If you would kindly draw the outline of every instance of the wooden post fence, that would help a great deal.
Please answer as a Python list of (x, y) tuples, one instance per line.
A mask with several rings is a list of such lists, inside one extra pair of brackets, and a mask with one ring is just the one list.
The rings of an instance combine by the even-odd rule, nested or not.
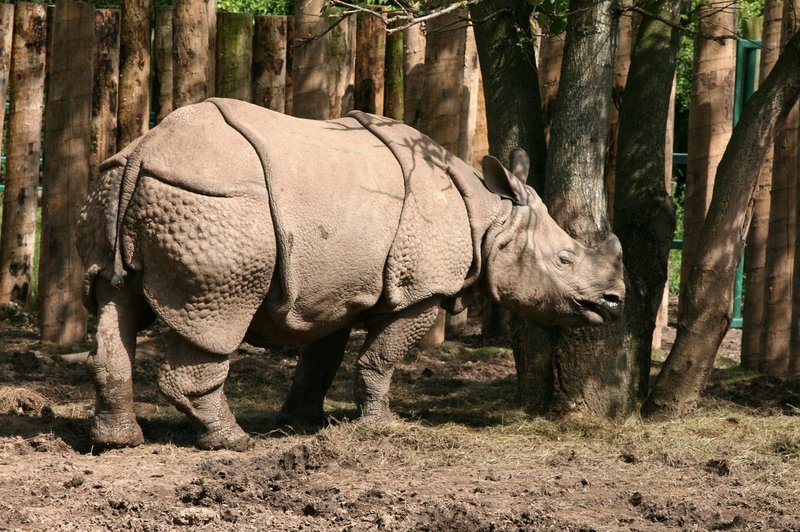
[[(15, 302), (24, 306), (28, 304), (33, 275), (37, 203), (36, 188), (39, 177), (39, 162), (41, 149), (42, 111), (45, 73), (46, 23), (47, 10), (44, 4), (18, 3), (14, 14), (11, 71), (11, 103), (9, 121), (9, 134), (2, 228), (0, 252), (0, 303)], [(3, 16), (4, 20), (9, 16), (9, 8), (4, 8)]]
[(79, 213), (87, 193), (91, 146), (94, 19), (94, 6), (87, 3), (64, 0), (57, 4), (53, 29), (53, 59), (48, 96), (45, 129), (45, 167), (43, 177), (43, 231), (41, 245), (40, 292), (41, 301), (40, 324), (43, 341), (68, 346), (80, 341), (86, 334), (86, 312), (82, 304), (81, 291), (83, 284), (84, 270), (76, 250), (75, 237)]
[(156, 124), (160, 123), (165, 117), (173, 111), (173, 10), (171, 6), (159, 8), (156, 12), (155, 22), (154, 47), (153, 51), (155, 67)]
[(90, 180), (96, 176), (101, 162), (115, 154), (117, 150), (117, 109), (119, 86), (119, 69), (120, 47), (119, 33), (120, 27), (120, 11), (110, 9), (97, 9), (95, 13), (94, 70), (92, 110), (92, 136), (94, 140), (92, 148)]
[(253, 101), (258, 105), (280, 112), (285, 112), (286, 90), (287, 16), (257, 16), (254, 23), (253, 50)]
[(232, 98), (252, 102), (252, 68), (253, 46), (253, 16), (248, 13), (232, 13), (222, 12), (217, 15), (217, 30), (216, 80), (215, 95), (219, 97)]

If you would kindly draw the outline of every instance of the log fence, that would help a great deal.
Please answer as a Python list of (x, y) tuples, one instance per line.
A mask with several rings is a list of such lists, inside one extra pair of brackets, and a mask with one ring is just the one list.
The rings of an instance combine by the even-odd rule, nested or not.
[[(0, 95), (11, 101), (0, 118), (9, 130), (8, 140), (2, 147), (7, 163), (0, 173), (0, 185), (5, 187), (0, 262), (0, 304), (13, 302), (39, 312), (43, 340), (63, 346), (75, 345), (86, 333), (86, 316), (81, 303), (82, 268), (75, 252), (75, 225), (86, 191), (101, 161), (165, 118), (172, 110), (211, 95), (241, 99), (296, 116), (337, 118), (354, 109), (389, 114), (421, 129), (469, 162), (477, 162), (488, 149), (479, 73), (470, 27), (437, 36), (434, 28), (427, 36), (417, 28), (388, 37), (378, 17), (350, 17), (321, 38), (304, 41), (326, 27), (324, 19), (306, 13), (300, 26), (292, 16), (258, 16), (210, 11), (199, 16), (192, 0), (177, 0), (172, 8), (154, 8), (149, 0), (130, 1), (128, 13), (71, 0), (58, 0), (55, 7), (32, 3), (0, 4)], [(38, 187), (42, 195), (41, 248), (34, 249)], [(40, 255), (38, 283), (33, 271), (35, 254)], [(191, 32), (186, 25), (210, 31)]]

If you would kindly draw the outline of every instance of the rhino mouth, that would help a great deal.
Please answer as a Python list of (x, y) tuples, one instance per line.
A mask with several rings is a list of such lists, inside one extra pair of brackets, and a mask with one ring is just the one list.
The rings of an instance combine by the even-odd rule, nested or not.
[(579, 308), (579, 313), (591, 324), (601, 324), (608, 320), (617, 319), (621, 314), (623, 305), (621, 300), (618, 296), (612, 295), (604, 295), (598, 300), (575, 300)]

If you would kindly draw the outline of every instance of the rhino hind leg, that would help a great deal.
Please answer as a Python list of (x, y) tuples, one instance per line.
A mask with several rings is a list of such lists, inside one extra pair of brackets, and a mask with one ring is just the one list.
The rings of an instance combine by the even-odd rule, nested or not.
[(389, 407), (389, 390), (391, 377), (397, 364), (408, 351), (421, 339), (434, 323), (439, 311), (439, 300), (428, 300), (408, 308), (370, 327), (360, 355), (356, 364), (355, 387), (355, 398), (360, 411), (360, 422), (374, 422), (392, 419)]
[(325, 415), (323, 405), (325, 396), (332, 383), (344, 356), (346, 346), (351, 331), (349, 327), (305, 345), (302, 350), (294, 374), (292, 386), (281, 410), (278, 415), (278, 424), (291, 426), (296, 429), (319, 428), (325, 424)]
[(90, 354), (87, 363), (96, 391), (96, 406), (91, 432), (92, 443), (99, 448), (114, 448), (140, 445), (144, 442), (141, 430), (135, 419), (133, 395), (132, 366), (135, 357), (136, 335), (152, 314), (143, 297), (125, 287), (119, 289), (113, 288), (107, 280), (98, 277), (94, 282), (93, 295), (98, 307), (98, 322), (95, 347)]
[(229, 371), (229, 361), (227, 356), (209, 352), (192, 344), (171, 330), (166, 335), (166, 359), (159, 373), (158, 384), (161, 391), (177, 408), (203, 427), (204, 431), (198, 439), (198, 447), (205, 449), (227, 449), (241, 451), (250, 447), (252, 443), (251, 439), (238, 425), (229, 407), (223, 391), (223, 385)]

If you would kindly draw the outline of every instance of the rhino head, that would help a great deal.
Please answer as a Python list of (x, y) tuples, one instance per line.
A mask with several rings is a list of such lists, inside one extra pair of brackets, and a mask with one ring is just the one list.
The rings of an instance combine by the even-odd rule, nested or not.
[(625, 293), (621, 245), (616, 236), (611, 234), (606, 241), (595, 247), (588, 247), (569, 236), (552, 218), (543, 202), (534, 190), (523, 182), (528, 173), (527, 154), (522, 150), (516, 150), (512, 155), (512, 174), (495, 158), (486, 156), (482, 163), (485, 184), (491, 191), (512, 202), (511, 213), (503, 225), (487, 236), (485, 247), (486, 273), (485, 283), (492, 298), (503, 307), (517, 314), (547, 325), (573, 326), (599, 325), (620, 315)]

